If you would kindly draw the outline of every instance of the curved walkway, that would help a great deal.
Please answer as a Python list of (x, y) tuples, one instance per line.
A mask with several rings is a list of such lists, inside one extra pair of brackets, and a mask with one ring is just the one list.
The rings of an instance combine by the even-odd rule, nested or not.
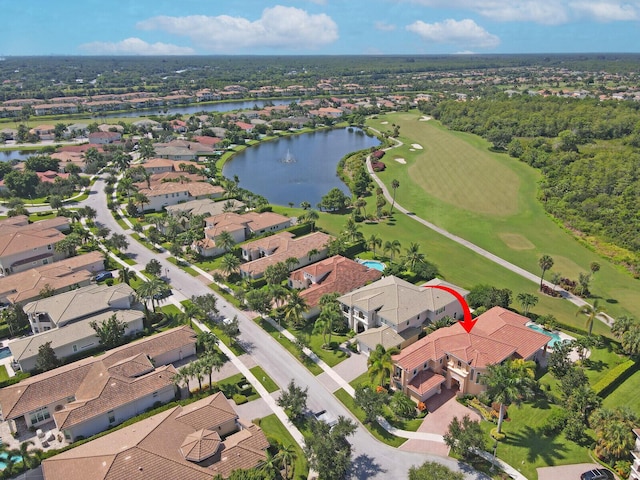
[[(371, 164), (371, 158), (369, 155), (366, 160), (368, 172), (377, 184), (382, 190), (387, 201), (394, 204), (397, 210), (432, 230), (449, 239), (467, 248), (489, 260), (539, 285), (541, 281), (540, 277), (482, 248), (477, 245), (442, 228), (416, 215), (412, 212), (402, 206), (396, 201), (394, 202), (393, 197), (384, 183), (377, 175), (374, 171)], [(590, 304), (583, 299), (561, 288), (557, 288), (562, 297), (579, 307)], [(597, 317), (604, 323), (609, 326), (613, 323), (613, 319), (604, 313)], [(397, 144), (383, 150), (388, 151), (403, 145), (400, 140), (390, 137)], [(546, 280), (542, 282), (552, 289), (557, 287)], [(380, 133), (378, 130), (371, 128), (375, 132)]]

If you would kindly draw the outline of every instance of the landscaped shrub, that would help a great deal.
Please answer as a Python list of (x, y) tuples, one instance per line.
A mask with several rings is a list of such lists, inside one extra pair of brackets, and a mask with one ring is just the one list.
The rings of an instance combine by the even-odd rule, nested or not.
[(498, 433), (497, 427), (494, 427), (490, 432), (491, 437), (496, 440), (499, 441), (500, 441), (506, 438), (506, 434), (499, 432)]
[(17, 383), (24, 379), (28, 378), (32, 374), (25, 372), (17, 372), (16, 375), (2, 382), (0, 382), (0, 388), (3, 388)]
[(247, 398), (245, 395), (241, 394), (234, 394), (232, 397), (233, 401), (237, 404), (235, 405), (240, 405), (246, 403), (247, 403)]
[(473, 409), (477, 410), (479, 414), (483, 417), (484, 420), (494, 422), (494, 424), (497, 420), (497, 412), (494, 410), (481, 403), (476, 397), (468, 401), (467, 405)]
[(629, 377), (631, 373), (635, 372), (636, 368), (636, 364), (634, 360), (629, 360), (615, 367), (611, 370), (599, 381), (592, 387), (596, 394), (604, 398), (614, 390), (621, 383)]
[(567, 411), (559, 409), (553, 411), (549, 416), (545, 423), (541, 426), (541, 433), (546, 436), (552, 436), (557, 434), (561, 432), (564, 428), (566, 424), (567, 420)]

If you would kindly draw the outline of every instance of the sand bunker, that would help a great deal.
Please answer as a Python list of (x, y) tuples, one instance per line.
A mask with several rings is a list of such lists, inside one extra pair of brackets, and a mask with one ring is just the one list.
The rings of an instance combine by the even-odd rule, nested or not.
[(410, 148), (409, 151), (414, 152), (415, 152), (415, 149), (414, 148)]
[(380, 125), (386, 125), (390, 122), (386, 121), (384, 121), (380, 123), (382, 124)]
[(403, 158), (395, 158), (395, 161), (401, 164), (406, 164), (406, 160)]
[(422, 150), (424, 148), (419, 144), (415, 144), (415, 143), (411, 145), (414, 149), (418, 150)]
[(418, 120), (421, 121), (428, 121), (432, 119), (432, 117), (428, 116), (423, 116)]

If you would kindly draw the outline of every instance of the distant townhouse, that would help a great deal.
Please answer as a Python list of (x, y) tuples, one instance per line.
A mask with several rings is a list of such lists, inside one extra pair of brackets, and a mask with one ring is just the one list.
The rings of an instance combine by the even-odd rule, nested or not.
[(36, 135), (41, 141), (54, 140), (55, 138), (55, 126), (53, 125), (43, 124), (45, 125), (40, 125), (35, 127), (30, 130), (30, 133)]
[(199, 200), (193, 200), (183, 203), (166, 207), (166, 212), (176, 218), (204, 215), (206, 217), (212, 217), (227, 212), (238, 212), (245, 208), (244, 203), (234, 199), (230, 199), (223, 201), (215, 201), (211, 199), (203, 199)]
[(34, 105), (33, 108), (34, 113), (36, 116), (49, 115), (73, 114), (78, 112), (78, 106), (72, 103), (52, 103), (50, 104), (44, 104)]
[[(52, 421), (68, 442), (93, 435), (121, 423), (158, 403), (165, 403), (174, 399), (177, 392), (172, 378), (177, 373), (171, 363), (195, 355), (196, 336), (192, 330), (185, 326), (166, 331), (111, 350), (100, 356), (87, 358), (28, 378), (17, 384), (0, 389), (0, 407), (3, 417), (12, 432), (22, 432), (29, 428), (37, 428)], [(82, 471), (86, 479), (88, 472)]]
[(291, 272), (288, 282), (290, 288), (301, 289), (300, 295), (305, 301), (309, 308), (307, 316), (311, 317), (319, 313), (319, 301), (322, 295), (334, 293), (346, 294), (369, 283), (379, 280), (382, 275), (380, 271), (373, 269), (340, 255), (336, 255), (311, 264)]
[(221, 197), (224, 192), (224, 188), (205, 182), (187, 182), (183, 183), (167, 181), (165, 182), (153, 182), (148, 188), (146, 183), (140, 184), (139, 193), (143, 194), (147, 199), (149, 203), (137, 205), (140, 212), (147, 210), (161, 211), (165, 207), (195, 199), (214, 198)]
[[(463, 315), (461, 304), (452, 295), (442, 290), (417, 286), (394, 276), (388, 276), (338, 298), (349, 327), (358, 334), (357, 338), (360, 351), (367, 353), (381, 343), (385, 348), (404, 347), (416, 341), (424, 326), (448, 316), (454, 319), (461, 319)], [(434, 279), (424, 285), (445, 285), (455, 289), (464, 297), (468, 294), (466, 290), (438, 279)]]
[(58, 178), (63, 179), (68, 179), (70, 174), (66, 173), (60, 173), (52, 170), (48, 170), (44, 172), (35, 172), (41, 183), (54, 183)]
[(467, 333), (459, 323), (449, 327), (441, 328), (412, 344), (393, 357), (394, 367), (391, 382), (392, 388), (401, 390), (417, 402), (423, 401), (440, 392), (443, 384), (446, 388), (455, 390), (458, 395), (469, 394), (477, 395), (487, 389), (481, 381), (489, 365), (500, 363), (510, 359), (539, 360), (544, 354), (551, 337), (527, 328), (528, 318), (500, 307), (494, 307), (478, 317), (477, 322), (471, 333)]
[(69, 231), (69, 219), (62, 217), (58, 217), (29, 224), (27, 216), (19, 216), (0, 220), (0, 275), (8, 275), (51, 263), (65, 258), (65, 253), (55, 251), (55, 245), (66, 238), (62, 232)]
[(264, 213), (250, 212), (242, 215), (232, 212), (228, 212), (206, 218), (205, 223), (206, 227), (204, 233), (204, 238), (194, 243), (195, 247), (200, 254), (204, 256), (215, 256), (224, 252), (224, 249), (216, 244), (216, 239), (224, 232), (230, 233), (236, 243), (240, 243), (251, 237), (280, 231), (291, 226), (291, 218), (271, 212), (262, 212)]
[(279, 262), (284, 262), (289, 258), (297, 258), (298, 264), (290, 269), (307, 265), (315, 261), (326, 258), (328, 250), (328, 244), (334, 237), (321, 232), (315, 232), (305, 236), (295, 238), (290, 232), (281, 232), (242, 245), (242, 258), (248, 262), (240, 266), (241, 275), (245, 278), (257, 279), (262, 277), (266, 268)]
[(89, 133), (88, 135), (89, 143), (102, 145), (105, 144), (111, 144), (117, 142), (121, 140), (122, 136), (120, 132), (102, 131), (96, 131), (98, 132)]
[(104, 268), (104, 258), (101, 252), (97, 251), (65, 259), (54, 263), (23, 271), (7, 277), (0, 277), (0, 301), (4, 303), (19, 303), (24, 304), (35, 300), (39, 298), (43, 290), (49, 290), (55, 294), (62, 293), (69, 290), (89, 285), (92, 277)]
[(68, 173), (69, 167), (70, 165), (74, 165), (78, 167), (81, 172), (84, 172), (86, 165), (86, 160), (84, 156), (81, 152), (62, 151), (51, 154), (50, 157), (60, 161), (60, 168), (63, 172)]
[(164, 480), (168, 478), (195, 480), (209, 480), (218, 476), (228, 478), (234, 470), (247, 470), (260, 467), (267, 459), (268, 440), (261, 429), (248, 421), (239, 419), (231, 404), (222, 393), (218, 393), (185, 406), (178, 406), (45, 460), (41, 466), (46, 480), (85, 480), (89, 471), (93, 480), (138, 479), (143, 474), (145, 480)]

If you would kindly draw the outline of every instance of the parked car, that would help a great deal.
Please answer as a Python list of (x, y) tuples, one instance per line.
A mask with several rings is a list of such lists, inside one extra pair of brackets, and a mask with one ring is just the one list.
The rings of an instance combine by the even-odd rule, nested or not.
[(598, 468), (600, 469), (593, 469), (583, 473), (580, 478), (583, 480), (614, 480), (615, 478), (614, 474), (610, 470), (606, 469)]
[(113, 278), (113, 276), (112, 272), (108, 271), (104, 271), (99, 273), (95, 276), (95, 280), (98, 282), (108, 279)]
[(172, 290), (167, 288), (167, 289), (164, 290), (158, 293), (154, 294), (153, 298), (156, 300), (161, 300), (168, 297), (172, 294)]

